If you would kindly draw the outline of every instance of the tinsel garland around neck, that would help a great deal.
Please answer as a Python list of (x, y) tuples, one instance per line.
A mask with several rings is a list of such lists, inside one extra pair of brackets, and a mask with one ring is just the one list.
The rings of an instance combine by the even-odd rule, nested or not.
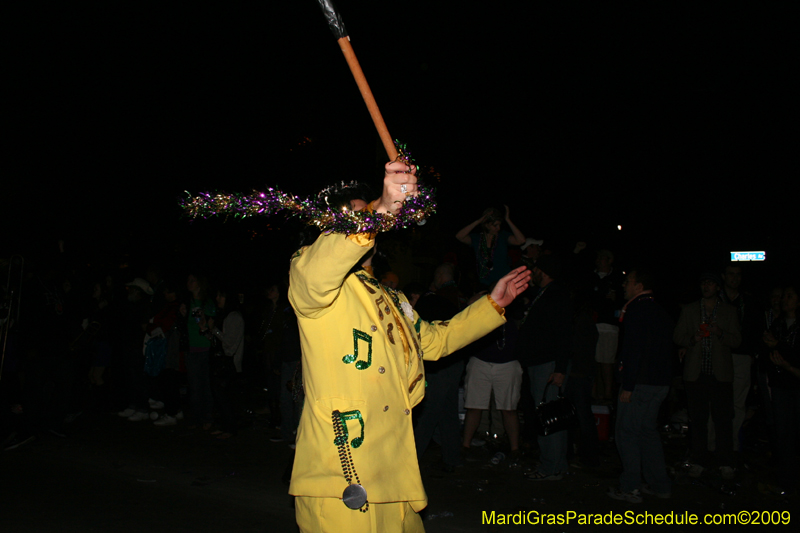
[[(424, 224), (426, 218), (435, 213), (436, 205), (433, 189), (423, 186), (418, 187), (418, 197), (408, 196), (398, 214), (358, 212), (347, 209), (340, 210), (332, 208), (326, 201), (334, 185), (315, 195), (303, 199), (273, 188), (262, 191), (254, 190), (251, 194), (211, 192), (203, 192), (193, 196), (187, 192), (188, 197), (181, 200), (181, 206), (185, 214), (191, 218), (206, 218), (219, 215), (243, 218), (275, 214), (285, 210), (287, 216), (295, 216), (307, 220), (309, 224), (319, 227), (322, 231), (348, 234), (365, 233), (376, 233), (405, 228), (415, 224)], [(403, 145), (398, 145), (399, 160), (408, 164), (412, 163)], [(353, 186), (354, 182), (347, 184), (343, 182), (341, 188)]]

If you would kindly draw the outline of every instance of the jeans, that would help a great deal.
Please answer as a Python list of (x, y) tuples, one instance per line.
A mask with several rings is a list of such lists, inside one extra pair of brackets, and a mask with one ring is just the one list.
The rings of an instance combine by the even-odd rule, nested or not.
[(663, 447), (658, 430), (658, 415), (661, 404), (669, 392), (669, 386), (636, 385), (632, 393), (630, 403), (618, 403), (615, 433), (616, 446), (622, 462), (623, 472), (620, 478), (620, 488), (622, 492), (629, 492), (640, 488), (642, 477), (656, 493), (671, 493), (671, 482), (666, 472)]
[(219, 428), (226, 433), (236, 434), (238, 425), (240, 386), (239, 374), (236, 370), (231, 356), (217, 355), (210, 361), (211, 369), (211, 383), (214, 403), (217, 407), (219, 418)]
[(780, 486), (785, 489), (791, 489), (798, 486), (797, 480), (800, 475), (800, 465), (795, 444), (800, 428), (800, 389), (786, 389), (779, 387), (772, 387), (772, 395), (776, 437), (775, 450), (780, 466), (777, 475), (777, 480)]
[(141, 349), (126, 347), (122, 347), (122, 358), (124, 362), (126, 375), (126, 397), (127, 405), (133, 408), (138, 412), (149, 413), (148, 392), (148, 382), (147, 377), (144, 372), (144, 363), (145, 359)]
[[(568, 432), (564, 430), (546, 436), (538, 435), (538, 441), (540, 452), (540, 461), (539, 472), (546, 476), (564, 472), (568, 469), (567, 457), (568, 439)], [(549, 376), (555, 371), (555, 361), (527, 367), (531, 383), (531, 389), (535, 405), (539, 405), (542, 399)], [(546, 390), (545, 403), (558, 398), (558, 387), (552, 384)]]
[(576, 410), (579, 427), (579, 454), (584, 464), (588, 466), (597, 466), (599, 462), (599, 441), (596, 422), (592, 409), (592, 401), (593, 377), (583, 376), (570, 376), (569, 384), (565, 387), (564, 396), (570, 399)]
[(181, 411), (180, 380), (180, 375), (177, 370), (169, 368), (164, 368), (157, 379), (158, 397), (164, 404), (164, 410), (167, 415), (174, 417)]
[[(732, 425), (733, 451), (739, 451), (741, 438), (740, 433), (746, 414), (746, 401), (751, 385), (751, 369), (753, 360), (751, 356), (742, 354), (732, 354), (734, 369), (734, 376), (732, 385), (733, 391), (733, 405), (734, 411)], [(709, 415), (708, 430), (709, 434), (708, 441), (708, 448), (712, 451), (716, 449), (716, 442), (715, 427), (713, 421)]]
[(732, 433), (733, 411), (733, 384), (729, 382), (721, 382), (711, 375), (701, 374), (696, 381), (687, 381), (685, 384), (688, 402), (688, 408), (691, 424), (691, 451), (692, 461), (704, 465), (708, 459), (708, 425), (709, 413), (714, 422), (716, 435), (716, 453), (718, 466), (733, 466), (733, 437)]
[(187, 375), (190, 403), (189, 415), (192, 423), (211, 423), (213, 419), (213, 403), (210, 378), (210, 354), (207, 349), (206, 351), (193, 351), (186, 355), (186, 363)]
[(416, 421), (415, 438), (418, 459), (424, 454), (432, 438), (438, 434), (443, 463), (449, 466), (459, 466), (461, 462), (461, 437), (460, 422), (458, 414), (458, 395), (459, 383), (465, 367), (464, 361), (459, 361), (436, 371), (426, 374), (427, 387), (425, 398), (419, 408), (421, 412)]

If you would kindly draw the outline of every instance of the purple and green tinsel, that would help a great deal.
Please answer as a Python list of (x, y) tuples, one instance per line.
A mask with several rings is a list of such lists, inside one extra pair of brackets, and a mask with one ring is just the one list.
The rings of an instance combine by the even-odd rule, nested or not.
[[(270, 187), (265, 191), (254, 191), (249, 194), (235, 194), (203, 192), (193, 196), (187, 192), (188, 198), (182, 200), (181, 204), (185, 214), (192, 218), (206, 218), (219, 215), (241, 218), (264, 215), (269, 216), (285, 210), (288, 216), (296, 216), (307, 220), (309, 224), (319, 227), (322, 231), (348, 234), (363, 233), (376, 233), (405, 228), (415, 224), (423, 224), (426, 219), (435, 212), (436, 206), (433, 189), (420, 186), (418, 196), (407, 197), (400, 211), (397, 215), (387, 213), (383, 214), (346, 210), (336, 211), (327, 204), (327, 195), (321, 194), (303, 199)], [(410, 159), (403, 145), (398, 145), (401, 160), (410, 164)]]
[(422, 222), (435, 212), (436, 205), (433, 190), (422, 186), (419, 190), (419, 195), (415, 197), (409, 196), (398, 214), (358, 212), (348, 210), (336, 211), (326, 204), (324, 197), (309, 197), (302, 199), (270, 187), (265, 191), (254, 191), (250, 194), (199, 193), (182, 201), (182, 208), (190, 218), (206, 218), (217, 215), (225, 215), (240, 218), (264, 215), (270, 216), (284, 210), (288, 216), (296, 216), (308, 220), (309, 225), (315, 225), (323, 231), (349, 234), (362, 233), (376, 233), (405, 228)]

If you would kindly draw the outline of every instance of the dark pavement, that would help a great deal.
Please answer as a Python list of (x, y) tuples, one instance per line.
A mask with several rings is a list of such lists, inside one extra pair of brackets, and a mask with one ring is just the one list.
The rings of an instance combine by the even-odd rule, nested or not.
[[(185, 423), (170, 427), (156, 427), (148, 422), (132, 423), (113, 414), (79, 416), (64, 439), (47, 433), (14, 450), (0, 453), (1, 498), (0, 525), (1, 532), (173, 532), (190, 531), (295, 532), (293, 502), (280, 478), (292, 453), (285, 443), (272, 443), (265, 421), (256, 417), (236, 437), (221, 441), (200, 430), (190, 430)], [(500, 531), (511, 526), (482, 524), (483, 514), (522, 513), (534, 519), (537, 513), (636, 513), (696, 513), (737, 513), (741, 511), (790, 511), (795, 524), (800, 520), (800, 498), (796, 495), (785, 497), (767, 495), (761, 490), (770, 473), (762, 464), (763, 457), (755, 457), (750, 468), (740, 468), (734, 481), (725, 483), (714, 473), (696, 480), (689, 478), (677, 467), (673, 496), (667, 500), (646, 496), (642, 505), (611, 500), (604, 492), (617, 481), (619, 463), (612, 443), (605, 443), (602, 467), (592, 470), (576, 469), (559, 482), (532, 482), (523, 480), (522, 471), (534, 465), (535, 452), (528, 451), (524, 467), (511, 469), (505, 462), (496, 466), (488, 464), (489, 453), (450, 474), (439, 469), (439, 448), (433, 444), (422, 459), (421, 468), (430, 503), (424, 515), (427, 532)], [(685, 436), (664, 433), (668, 461), (678, 465), (685, 448)], [(545, 527), (554, 531), (583, 531), (594, 527), (578, 523), (577, 518), (566, 524)], [(687, 530), (691, 528), (672, 525), (669, 530)]]

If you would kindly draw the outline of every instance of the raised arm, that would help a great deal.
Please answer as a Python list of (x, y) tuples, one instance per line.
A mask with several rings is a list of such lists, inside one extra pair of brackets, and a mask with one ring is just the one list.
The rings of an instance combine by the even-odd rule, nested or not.
[(510, 219), (510, 211), (507, 205), (504, 205), (505, 209), (505, 220), (512, 232), (514, 234), (508, 237), (508, 242), (510, 244), (519, 246), (525, 243), (526, 238), (522, 232), (514, 225)]
[(487, 216), (487, 211), (485, 211), (481, 217), (475, 221), (469, 224), (457, 232), (455, 238), (461, 242), (468, 245), (472, 243), (471, 242), (469, 235), (474, 228), (480, 224), (484, 222)]
[(480, 298), (448, 321), (424, 322), (415, 314), (415, 323), (419, 325), (423, 351), (425, 360), (436, 360), (464, 347), (494, 330), (505, 322), (504, 310), (516, 297), (527, 289), (532, 273), (525, 267), (519, 267), (499, 280), (491, 294)]
[(416, 174), (417, 168), (413, 165), (409, 166), (400, 162), (392, 162), (385, 165), (385, 170), (383, 190), (381, 197), (371, 204), (375, 212), (380, 213), (387, 213), (397, 214), (400, 210), (406, 197), (418, 195)]
[[(365, 233), (361, 234), (346, 235), (338, 233), (327, 233), (321, 235), (313, 245), (297, 252), (291, 262), (289, 299), (297, 313), (305, 317), (314, 318), (324, 315), (335, 301), (345, 278), (353, 266), (357, 264), (374, 245), (374, 235)], [(370, 208), (379, 213), (389, 213), (396, 214), (401, 208), (406, 197), (417, 195), (416, 167), (393, 161), (385, 166), (384, 185), (381, 197), (370, 204)]]

